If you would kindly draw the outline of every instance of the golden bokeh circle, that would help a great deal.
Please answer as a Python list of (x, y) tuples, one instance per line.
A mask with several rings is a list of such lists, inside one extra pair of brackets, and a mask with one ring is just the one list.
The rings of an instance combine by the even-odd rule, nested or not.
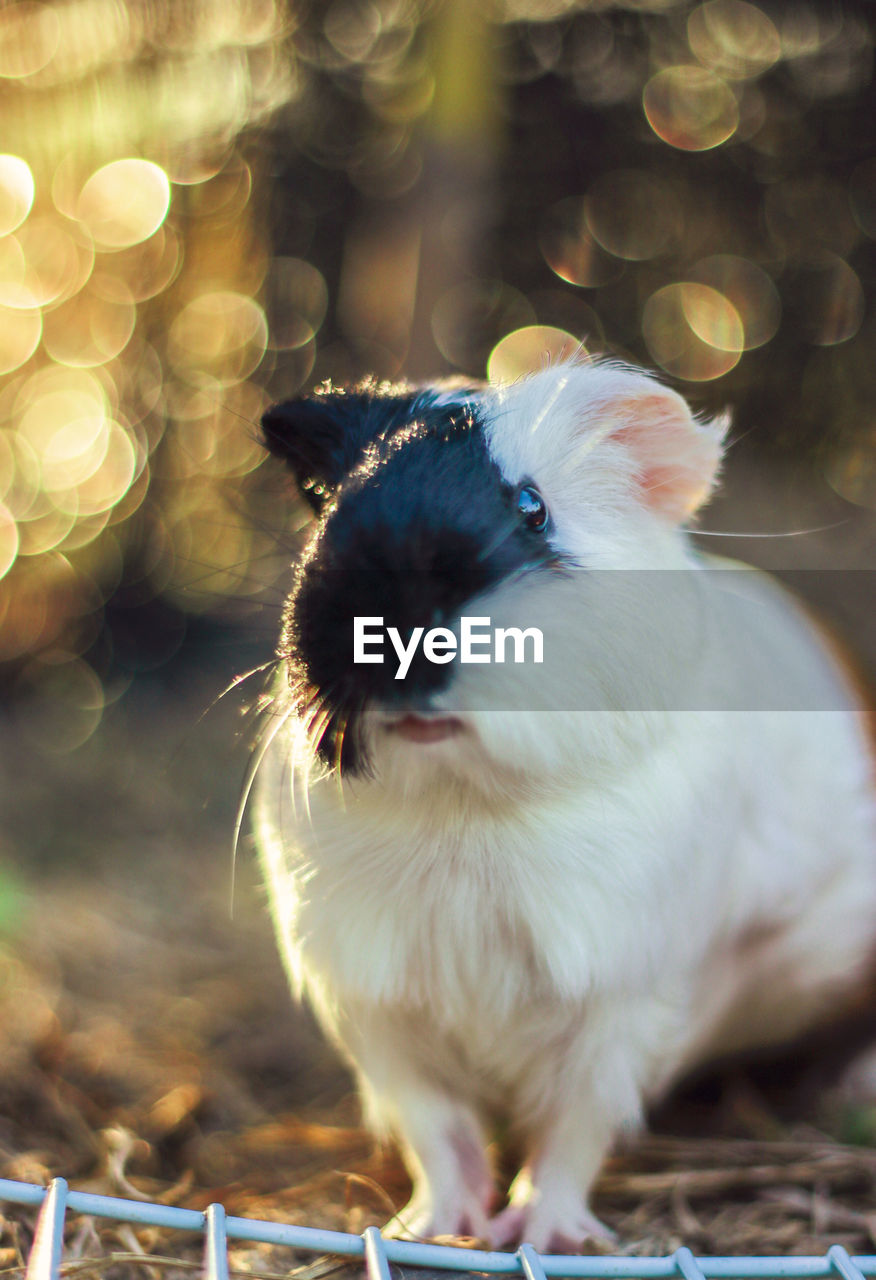
[(691, 274), (695, 281), (712, 287), (728, 300), (735, 309), (743, 327), (743, 346), (746, 351), (766, 344), (778, 331), (781, 318), (781, 299), (774, 283), (766, 272), (749, 259), (727, 254), (718, 254), (699, 261), (692, 270)]
[(562, 329), (546, 325), (529, 325), (508, 333), (494, 347), (487, 361), (487, 377), (490, 383), (510, 383), (546, 367), (585, 353), (582, 343), (572, 334)]
[(47, 754), (68, 754), (86, 743), (100, 724), (105, 706), (105, 695), (101, 681), (93, 669), (82, 659), (59, 653), (45, 656), (29, 665), (21, 675), (22, 684), (28, 688), (28, 713), (23, 729), (31, 744)]
[(586, 197), (584, 216), (589, 233), (600, 246), (616, 258), (631, 261), (649, 260), (670, 249), (679, 238), (683, 228), (683, 211), (675, 193), (669, 185), (642, 169), (611, 171), (600, 176), (591, 186)]
[(431, 320), (432, 335), (440, 352), (449, 362), (466, 371), (480, 373), (498, 337), (508, 331), (536, 322), (536, 315), (529, 300), (519, 291), (497, 279), (474, 279), (456, 284), (440, 296), (433, 309)]
[(18, 437), (30, 446), (39, 464), (41, 490), (50, 496), (54, 490), (63, 490), (88, 476), (99, 463), (102, 451), (105, 447), (107, 412), (106, 398), (97, 380), (72, 379), (67, 383), (59, 379), (33, 379), (42, 385), (23, 410), (18, 423)]
[(122, 499), (134, 480), (137, 469), (137, 453), (131, 437), (119, 423), (111, 420), (107, 424), (106, 439), (101, 451), (100, 462), (90, 475), (76, 485), (75, 494), (77, 510), (80, 517), (91, 517), (104, 515)]
[(175, 279), (182, 265), (183, 249), (179, 237), (166, 221), (148, 238), (132, 246), (114, 252), (111, 264), (113, 273), (124, 280), (136, 302), (141, 302), (163, 293)]
[(19, 419), (38, 401), (48, 394), (66, 393), (80, 397), (102, 411), (109, 403), (109, 392), (101, 371), (81, 368), (75, 369), (50, 363), (40, 368), (23, 381), (17, 389), (14, 404), (14, 414)]
[(15, 230), (25, 221), (32, 207), (35, 194), (35, 186), (31, 169), (25, 160), (13, 154), (0, 154), (0, 235), (6, 235)]
[(203, 294), (189, 302), (180, 312), (171, 325), (168, 346), (170, 360), (176, 370), (189, 381), (197, 384), (214, 381), (227, 385), (241, 381), (252, 373), (262, 361), (267, 344), (268, 332), (264, 311), (250, 296), (232, 291), (217, 291)]
[(328, 287), (323, 274), (312, 264), (303, 259), (279, 255), (273, 260), (270, 277), (274, 319), (271, 326), (270, 347), (276, 350), (296, 350), (312, 340), (321, 326), (327, 311), (329, 298)]
[(871, 429), (854, 442), (829, 459), (825, 472), (826, 479), (833, 489), (844, 499), (857, 505), (876, 510), (876, 431)]
[(12, 488), (15, 481), (17, 468), (15, 443), (17, 439), (17, 433), (7, 429), (0, 429), (0, 501), (3, 501)]
[(198, 185), (197, 196), (197, 209), (199, 216), (217, 218), (228, 222), (239, 216), (249, 201), (252, 193), (252, 173), (250, 165), (239, 154), (232, 152), (223, 166), (218, 172)]
[(603, 249), (594, 239), (587, 226), (587, 202), (580, 198), (568, 197), (553, 205), (546, 214), (539, 237), (539, 246), (547, 264), (560, 279), (572, 284), (585, 287), (599, 287), (615, 279), (623, 269), (621, 265), (606, 255)]
[(774, 23), (762, 9), (746, 0), (709, 0), (690, 12), (687, 23), (688, 42), (693, 53), (702, 64), (719, 75), (732, 79), (743, 79), (763, 74), (779, 60), (782, 51), (780, 34)]
[(807, 265), (799, 274), (798, 280), (802, 305), (800, 314), (799, 325), (808, 341), (817, 346), (836, 346), (852, 339), (861, 328), (865, 312), (865, 294), (859, 276), (847, 262), (837, 255), (825, 253), (819, 261)]
[(652, 359), (669, 373), (688, 381), (710, 381), (728, 372), (739, 362), (743, 349), (744, 328), (737, 311), (725, 296), (712, 287), (694, 282), (681, 282), (658, 289), (645, 303), (642, 320), (642, 332)]
[(2, 433), (3, 442), (2, 455), (2, 490), (0, 494), (5, 505), (17, 521), (27, 519), (39, 498), (41, 479), (39, 458), (34, 450), (18, 431), (6, 431)]
[(94, 272), (84, 288), (72, 298), (45, 315), (44, 345), (49, 355), (60, 364), (87, 368), (102, 365), (122, 352), (131, 339), (136, 321), (136, 309), (131, 292), (123, 280), (103, 272)]
[(60, 18), (52, 5), (23, 0), (22, 2), (10, 4), (0, 11), (0, 78), (24, 80), (34, 75), (47, 66), (57, 52), (61, 38)]
[(42, 452), (41, 463), (43, 486), (59, 509), (66, 509), (64, 501), (57, 498), (89, 480), (101, 466), (108, 448), (110, 424), (106, 418), (92, 417), (59, 422), (56, 429)]
[(172, 145), (168, 143), (167, 154), (161, 156), (162, 166), (170, 179), (175, 185), (186, 186), (196, 186), (208, 181), (222, 171), (228, 162), (232, 152), (232, 145), (226, 141), (220, 140), (209, 146), (201, 137)]
[(645, 85), (642, 98), (646, 118), (657, 136), (675, 148), (688, 151), (702, 151), (716, 147), (732, 137), (739, 123), (739, 109), (734, 93), (723, 79), (707, 68), (689, 64), (680, 64), (658, 71)]
[(20, 542), (18, 525), (13, 515), (4, 504), (0, 502), (0, 580), (8, 573), (17, 558)]
[(269, 403), (265, 391), (250, 382), (241, 382), (226, 388), (181, 388), (173, 402), (173, 413), (177, 423), (173, 435), (173, 443), (179, 455), (179, 469), (193, 476), (239, 477), (248, 474), (261, 464), (265, 455), (256, 426)]
[(41, 493), (25, 520), (20, 523), (19, 529), (21, 540), (20, 555), (34, 558), (42, 557), (58, 548), (69, 534), (76, 522), (76, 511), (63, 511), (53, 504), (45, 493)]
[[(0, 240), (0, 302), (10, 307), (29, 310), (54, 304), (78, 290), (91, 270), (91, 258), (54, 217), (43, 216), (28, 220), (15, 235)], [(14, 245), (21, 259), (21, 267), (9, 275), (9, 254)]]
[(127, 248), (147, 239), (154, 234), (164, 221), (170, 206), (170, 183), (166, 173), (158, 164), (142, 159), (129, 157), (104, 165), (90, 176), (82, 188), (76, 207), (77, 216), (99, 247), (110, 250)]
[(17, 236), (13, 235), (0, 236), (0, 305), (17, 309), (22, 306), (27, 310), (30, 306), (30, 295), (25, 283), (27, 267), (24, 251)]
[(7, 374), (22, 366), (34, 353), (39, 345), (42, 332), (42, 315), (39, 310), (24, 311), (0, 305), (0, 374)]

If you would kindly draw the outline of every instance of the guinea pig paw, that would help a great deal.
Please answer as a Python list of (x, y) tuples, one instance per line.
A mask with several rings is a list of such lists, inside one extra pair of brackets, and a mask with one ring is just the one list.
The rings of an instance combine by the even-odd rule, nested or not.
[(383, 1235), (388, 1238), (415, 1240), (429, 1240), (439, 1237), (463, 1237), (486, 1241), (490, 1239), (486, 1215), (478, 1203), (466, 1202), (441, 1205), (429, 1203), (415, 1196), (383, 1229)]
[(584, 1203), (578, 1203), (563, 1210), (559, 1204), (532, 1200), (510, 1204), (491, 1219), (488, 1225), (488, 1237), (491, 1247), (499, 1249), (527, 1242), (541, 1253), (574, 1254), (593, 1249), (594, 1245), (607, 1249), (617, 1245), (616, 1234), (598, 1219)]
[(523, 1227), (520, 1241), (529, 1243), (541, 1254), (576, 1254), (592, 1251), (595, 1245), (599, 1251), (606, 1251), (617, 1245), (617, 1235), (596, 1217), (586, 1205), (577, 1206), (572, 1210), (562, 1212), (557, 1205), (552, 1213), (550, 1205), (543, 1203), (533, 1207)]

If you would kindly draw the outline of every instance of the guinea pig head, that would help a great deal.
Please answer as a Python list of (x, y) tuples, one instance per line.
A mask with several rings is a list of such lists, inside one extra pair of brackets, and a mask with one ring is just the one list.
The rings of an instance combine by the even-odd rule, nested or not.
[[(535, 742), (533, 713), (551, 709), (566, 717), (561, 737), (569, 737), (568, 713), (591, 709), (619, 711), (656, 704), (655, 672), (678, 663), (676, 637), (686, 630), (667, 599), (659, 611), (642, 597), (643, 583), (654, 593), (653, 569), (687, 570), (692, 564), (684, 527), (716, 482), (725, 422), (697, 422), (681, 397), (641, 370), (610, 362), (573, 362), (547, 368), (510, 386), (487, 387), (455, 395), (435, 387), (416, 392), (371, 386), (351, 391), (329, 391), (277, 405), (262, 420), (268, 448), (285, 459), (318, 519), (299, 563), (285, 618), (281, 650), (309, 739), (326, 763), (351, 773), (368, 767), (369, 724), (391, 725), (396, 734), (410, 722), (431, 743), (429, 717), (463, 716), (493, 763), (527, 758), (522, 739)], [(488, 614), (504, 628), (544, 627), (544, 665), (467, 666), (464, 652), (440, 662), (418, 640), (440, 628), (459, 631), (467, 618)], [(355, 648), (357, 620), (380, 625), (384, 632), (383, 661)], [(588, 716), (571, 716), (581, 737), (569, 754), (584, 759)], [(407, 649), (403, 679), (387, 637)]]
[[(390, 715), (428, 715), (435, 699), (453, 679), (454, 664), (434, 662), (410, 642), (428, 628), (453, 627), (468, 604), (510, 577), (547, 564), (556, 557), (546, 536), (549, 516), (536, 490), (529, 482), (509, 482), (489, 452), (476, 397), (452, 399), (438, 393), (371, 390), (327, 392), (280, 404), (266, 414), (262, 424), (269, 449), (285, 458), (319, 520), (299, 562), (285, 615), (281, 648), (300, 713), (308, 720), (311, 740), (324, 762), (350, 774), (368, 767), (367, 747), (362, 730), (362, 716), (368, 708)], [(383, 661), (354, 661), (354, 630), (357, 618), (378, 622), (412, 651), (403, 680), (391, 647)]]

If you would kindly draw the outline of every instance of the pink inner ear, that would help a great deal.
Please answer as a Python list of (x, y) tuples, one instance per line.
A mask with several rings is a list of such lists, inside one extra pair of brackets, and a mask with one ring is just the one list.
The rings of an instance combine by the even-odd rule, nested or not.
[(697, 485), (695, 476), (688, 470), (676, 465), (675, 467), (651, 467), (638, 476), (638, 486), (647, 505), (664, 511), (675, 518), (680, 519), (694, 511), (707, 498), (709, 486), (705, 483)]
[(671, 488), (678, 482), (678, 469), (671, 470), (666, 467), (655, 466), (647, 469), (638, 475), (638, 484), (647, 501), (659, 496), (659, 491)]
[(714, 482), (721, 456), (720, 435), (716, 430), (695, 423), (682, 399), (669, 390), (664, 393), (627, 397), (610, 406), (609, 413), (619, 424), (610, 439), (629, 448), (636, 462), (636, 480), (644, 504), (671, 520), (679, 522), (691, 515), (706, 498)]

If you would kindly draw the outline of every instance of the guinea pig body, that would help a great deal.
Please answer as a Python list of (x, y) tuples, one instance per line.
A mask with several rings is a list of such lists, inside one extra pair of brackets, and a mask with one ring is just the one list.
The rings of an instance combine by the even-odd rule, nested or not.
[[(269, 447), (286, 458), (320, 519), (298, 567), (280, 649), (283, 664), (257, 781), (257, 836), (279, 942), (292, 982), (355, 1067), (369, 1125), (399, 1140), (415, 1186), (412, 1201), (391, 1226), (398, 1234), (475, 1234), (498, 1246), (525, 1238), (541, 1250), (570, 1251), (603, 1230), (588, 1206), (588, 1191), (610, 1146), (683, 1071), (722, 1052), (783, 1040), (824, 1017), (866, 968), (876, 933), (876, 822), (864, 714), (803, 614), (783, 590), (758, 573), (698, 556), (681, 526), (710, 492), (720, 460), (722, 427), (694, 422), (680, 398), (639, 371), (615, 364), (557, 365), (512, 386), (466, 393), (331, 393), (277, 407), (264, 420)], [(497, 661), (485, 641), (463, 661), (463, 618), (543, 633), (543, 661)], [(486, 1148), (493, 1118), (505, 1120), (527, 1155), (504, 1208), (498, 1209)], [(385, 662), (353, 662), (354, 622), (382, 619)], [(426, 628), (439, 633), (428, 660)]]

